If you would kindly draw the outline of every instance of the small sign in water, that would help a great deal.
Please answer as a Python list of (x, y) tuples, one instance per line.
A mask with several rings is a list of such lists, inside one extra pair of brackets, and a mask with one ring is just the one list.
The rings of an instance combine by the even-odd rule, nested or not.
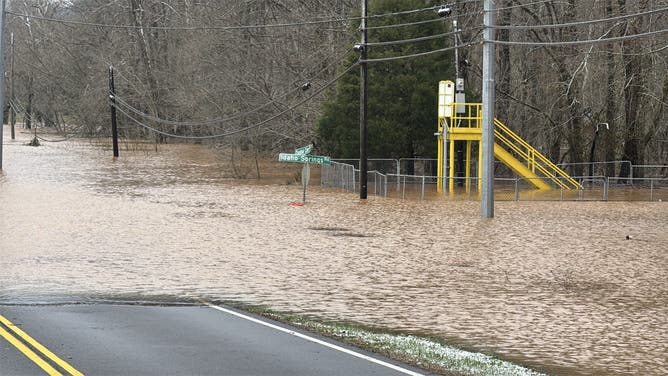
[(331, 164), (331, 158), (328, 156), (317, 156), (307, 155), (313, 150), (313, 145), (312, 144), (295, 149), (295, 154), (283, 153), (279, 153), (279, 161), (283, 162), (300, 163), (304, 164), (302, 171), (303, 201), (304, 204), (306, 200), (306, 192), (310, 176), (310, 164)]

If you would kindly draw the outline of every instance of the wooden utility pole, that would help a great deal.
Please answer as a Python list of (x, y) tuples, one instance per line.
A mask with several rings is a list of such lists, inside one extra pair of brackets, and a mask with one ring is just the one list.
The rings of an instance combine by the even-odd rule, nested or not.
[(110, 91), (109, 93), (110, 103), (111, 119), (112, 133), (113, 155), (115, 158), (119, 158), (118, 141), (117, 119), (116, 110), (115, 90), (113, 66), (109, 66), (109, 87)]
[(361, 75), (360, 102), (360, 199), (367, 199), (368, 173), (367, 138), (367, 108), (368, 86), (367, 78), (368, 76), (368, 65), (366, 61), (367, 57), (367, 10), (368, 0), (362, 0), (361, 38), (361, 55), (360, 59)]

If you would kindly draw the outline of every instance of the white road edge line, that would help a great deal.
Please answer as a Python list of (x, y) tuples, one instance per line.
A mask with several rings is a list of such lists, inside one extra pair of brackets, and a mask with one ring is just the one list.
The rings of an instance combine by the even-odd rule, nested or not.
[(222, 307), (207, 303), (206, 304), (207, 306), (213, 309), (250, 321), (279, 331), (291, 335), (298, 337), (303, 339), (353, 356), (394, 370), (412, 376), (426, 376), (390, 363), (385, 362), (363, 354), (318, 339), (313, 337), (266, 322)]

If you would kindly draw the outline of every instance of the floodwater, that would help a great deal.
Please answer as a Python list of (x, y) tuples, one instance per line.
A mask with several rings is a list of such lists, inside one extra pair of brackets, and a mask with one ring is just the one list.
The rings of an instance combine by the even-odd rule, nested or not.
[(202, 146), (164, 145), (155, 150), (121, 150), (121, 159), (113, 160), (108, 149), (87, 141), (48, 143), (40, 147), (25, 146), (27, 135), (13, 142), (5, 131), (4, 170), (0, 178), (0, 303), (48, 303), (113, 300), (184, 301), (197, 297), (248, 303), (324, 318), (441, 337), (464, 347), (495, 354), (554, 375), (668, 375), (668, 208), (665, 203), (613, 202), (496, 202), (496, 219), (480, 219), (479, 203), (462, 201), (405, 201), (372, 197), (363, 203), (353, 194), (316, 187), (309, 188), (306, 207), (292, 207), (289, 202), (301, 200), (300, 186), (284, 184), (300, 170), (291, 164), (266, 181), (244, 184), (228, 179), (230, 163)]

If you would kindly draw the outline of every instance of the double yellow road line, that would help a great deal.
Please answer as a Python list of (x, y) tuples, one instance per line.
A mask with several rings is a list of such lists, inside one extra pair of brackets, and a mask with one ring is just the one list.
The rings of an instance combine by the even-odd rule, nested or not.
[[(83, 376), (83, 374), (54, 354), (2, 315), (0, 315), (0, 336), (4, 337), (6, 340), (46, 372), (49, 376), (63, 376), (63, 374), (55, 368), (52, 364), (56, 365), (73, 376)], [(41, 357), (37, 352), (41, 353)]]

